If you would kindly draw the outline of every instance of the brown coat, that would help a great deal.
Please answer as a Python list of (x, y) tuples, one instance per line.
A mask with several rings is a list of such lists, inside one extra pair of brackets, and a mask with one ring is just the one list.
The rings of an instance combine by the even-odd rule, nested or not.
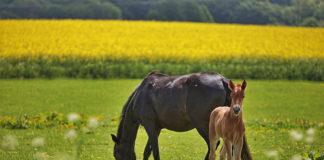
[(210, 148), (211, 152), (209, 156), (209, 160), (215, 160), (216, 156), (215, 149), (216, 151), (216, 144), (221, 137), (224, 143), (221, 149), (220, 154), (220, 160), (224, 160), (226, 156), (228, 160), (232, 160), (232, 145), (234, 146), (235, 156), (236, 160), (241, 160), (241, 155), (243, 144), (243, 138), (245, 131), (245, 126), (243, 118), (242, 109), (242, 105), (244, 96), (244, 92), (246, 87), (246, 81), (244, 80), (242, 86), (241, 84), (235, 85), (230, 79), (229, 88), (232, 92), (231, 97), (232, 95), (232, 102), (230, 107), (219, 107), (213, 110), (210, 116), (209, 131)]

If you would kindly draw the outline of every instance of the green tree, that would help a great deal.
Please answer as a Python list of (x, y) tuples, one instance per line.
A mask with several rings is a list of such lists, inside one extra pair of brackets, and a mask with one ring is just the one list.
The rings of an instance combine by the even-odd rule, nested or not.
[(214, 20), (213, 19), (207, 7), (203, 5), (201, 5), (195, 1), (191, 0), (191, 1), (180, 2), (171, 0), (166, 0), (159, 3), (151, 8), (147, 15), (147, 19), (161, 20), (182, 21), (206, 22), (211, 22)]
[(181, 6), (183, 9), (182, 9), (185, 22), (186, 21), (203, 22), (213, 22), (213, 19), (209, 11), (205, 6), (201, 5), (200, 5), (195, 1), (191, 0), (193, 1), (188, 1), (184, 2)]
[(235, 22), (246, 24), (270, 24), (277, 23), (277, 18), (280, 14), (279, 10), (278, 10), (272, 5), (268, 2), (257, 1), (253, 0), (248, 0), (250, 1), (244, 1), (239, 4), (235, 9), (234, 14)]
[(309, 18), (305, 18), (300, 24), (302, 26), (314, 27), (318, 27), (319, 25), (318, 21), (313, 17), (307, 17)]
[(167, 20), (165, 16), (160, 14), (157, 10), (151, 10), (153, 9), (149, 10), (148, 15), (147, 13), (146, 19), (151, 20)]

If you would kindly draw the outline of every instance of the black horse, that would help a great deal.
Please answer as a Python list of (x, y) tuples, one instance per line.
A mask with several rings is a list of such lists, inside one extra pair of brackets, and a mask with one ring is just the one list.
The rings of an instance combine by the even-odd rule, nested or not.
[[(161, 129), (165, 128), (174, 131), (182, 132), (196, 128), (199, 133), (204, 139), (208, 147), (208, 151), (205, 160), (208, 160), (209, 150), (209, 120), (211, 111), (218, 106), (230, 106), (231, 102), (230, 91), (228, 88), (228, 80), (218, 73), (208, 72), (201, 72), (178, 76), (170, 76), (151, 72), (146, 77), (130, 96), (122, 111), (121, 120), (118, 129), (117, 136), (111, 134), (112, 138), (115, 143), (114, 150), (114, 156), (116, 160), (135, 160), (136, 156), (134, 148), (137, 132), (139, 125), (143, 125), (147, 133), (149, 138), (144, 151), (144, 160), (147, 160), (153, 150), (154, 160), (159, 160), (158, 136), (159, 136)], [(246, 137), (244, 140), (242, 155), (242, 160), (252, 160), (247, 144)]]

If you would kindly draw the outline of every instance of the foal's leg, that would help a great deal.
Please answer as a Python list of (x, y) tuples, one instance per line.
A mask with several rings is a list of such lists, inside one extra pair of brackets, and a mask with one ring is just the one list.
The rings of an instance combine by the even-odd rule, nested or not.
[[(148, 139), (144, 152), (143, 160), (148, 160), (149, 157), (151, 153), (152, 149), (151, 145), (150, 144), (149, 139)], [(157, 129), (157, 132), (158, 136), (159, 136), (161, 129)]]
[(232, 144), (229, 140), (225, 139), (223, 139), (224, 141), (224, 146), (226, 151), (227, 157), (228, 160), (232, 160)]
[(219, 137), (216, 135), (212, 135), (211, 133), (209, 137), (210, 143), (210, 147), (209, 160), (215, 160), (216, 156), (216, 145), (219, 140)]
[(243, 137), (236, 143), (238, 144), (234, 144), (235, 159), (236, 160), (241, 160), (241, 154), (243, 146)]
[(144, 127), (148, 135), (149, 139), (150, 146), (152, 147), (154, 160), (160, 160), (159, 154), (158, 141), (158, 136), (156, 124), (155, 126), (154, 123), (151, 122), (151, 123), (144, 124)]
[(224, 146), (224, 144), (223, 144), (220, 150), (220, 160), (225, 160), (226, 156), (226, 150)]

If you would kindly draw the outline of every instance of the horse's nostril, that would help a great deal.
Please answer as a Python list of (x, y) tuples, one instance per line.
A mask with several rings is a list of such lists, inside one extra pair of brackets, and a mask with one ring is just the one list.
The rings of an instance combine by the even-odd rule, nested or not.
[(240, 107), (234, 107), (233, 110), (235, 114), (236, 112), (236, 114), (240, 111)]

